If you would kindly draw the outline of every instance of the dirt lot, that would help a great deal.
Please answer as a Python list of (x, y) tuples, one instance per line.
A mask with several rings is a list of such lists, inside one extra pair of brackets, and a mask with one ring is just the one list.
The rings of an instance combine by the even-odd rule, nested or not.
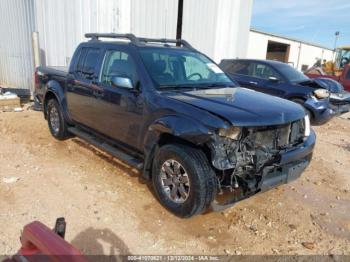
[[(350, 124), (349, 115), (335, 119), (325, 126), (315, 128), (318, 138), (315, 154), (311, 165), (299, 180), (241, 202), (224, 212), (201, 215), (188, 220), (181, 220), (168, 213), (157, 201), (146, 184), (139, 180), (137, 172), (100, 152), (76, 138), (63, 142), (57, 142), (51, 137), (41, 112), (27, 111), (19, 113), (0, 113), (0, 254), (13, 254), (20, 246), (19, 239), (20, 231), (25, 224), (37, 219), (52, 226), (57, 217), (64, 216), (68, 222), (66, 239), (86, 254), (282, 254), (350, 254)], [(19, 178), (16, 182), (7, 180), (12, 177)]]

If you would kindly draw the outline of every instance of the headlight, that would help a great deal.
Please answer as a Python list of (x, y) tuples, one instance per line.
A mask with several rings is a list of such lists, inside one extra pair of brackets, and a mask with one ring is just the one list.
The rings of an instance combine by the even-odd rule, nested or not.
[(305, 129), (304, 133), (305, 137), (311, 136), (310, 135), (311, 131), (310, 124), (310, 120), (308, 115), (307, 114), (304, 118)]
[(219, 136), (229, 138), (234, 140), (237, 139), (241, 132), (241, 128), (232, 126), (232, 127), (225, 129), (224, 128), (220, 129), (219, 130), (218, 134)]
[(316, 90), (312, 93), (316, 96), (315, 97), (319, 99), (328, 98), (330, 95), (329, 91), (325, 89), (318, 89)]

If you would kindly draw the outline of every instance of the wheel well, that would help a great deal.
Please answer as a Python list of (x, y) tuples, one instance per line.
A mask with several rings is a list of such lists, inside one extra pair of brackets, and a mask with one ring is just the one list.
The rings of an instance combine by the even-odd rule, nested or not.
[(45, 119), (47, 118), (47, 109), (46, 111), (48, 102), (49, 101), (52, 99), (58, 100), (57, 99), (57, 98), (55, 94), (53, 92), (49, 91), (50, 92), (47, 92), (44, 99), (43, 108)]
[(305, 98), (297, 96), (292, 96), (294, 97), (287, 98), (292, 101), (297, 100), (304, 101), (305, 103), (306, 99)]
[[(305, 102), (306, 100), (305, 98), (301, 97), (292, 97), (288, 99), (294, 102), (299, 103), (295, 101), (297, 100)], [(314, 115), (312, 111), (302, 105), (310, 114), (313, 119)]]
[(158, 141), (149, 154), (150, 154), (148, 158), (149, 159), (148, 163), (145, 163), (145, 165), (144, 174), (146, 179), (151, 179), (152, 175), (152, 166), (155, 153), (158, 148), (167, 144), (174, 144), (185, 145), (194, 148), (202, 150), (206, 156), (210, 164), (211, 162), (211, 153), (210, 149), (206, 144), (198, 145), (195, 144), (190, 142), (189, 141), (177, 136), (170, 134), (166, 133), (162, 133), (159, 137)]

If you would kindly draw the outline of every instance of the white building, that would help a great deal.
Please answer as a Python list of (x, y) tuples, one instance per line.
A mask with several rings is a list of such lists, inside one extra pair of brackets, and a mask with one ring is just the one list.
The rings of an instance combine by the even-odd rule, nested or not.
[(333, 56), (333, 50), (322, 46), (291, 38), (251, 29), (250, 32), (247, 58), (256, 59), (263, 59), (276, 60), (292, 64), (296, 68), (303, 71), (314, 65), (317, 59), (326, 60), (332, 60)]
[[(179, 4), (182, 0), (51, 0), (0, 0), (0, 7), (0, 69), (0, 85), (5, 86), (33, 90), (33, 76), (34, 70), (32, 36), (32, 32), (37, 31), (39, 35), (41, 61), (43, 65), (52, 66), (67, 66), (76, 47), (81, 41), (85, 41), (84, 34), (90, 32), (102, 32), (133, 33), (138, 36), (149, 37), (176, 38), (178, 32)], [(182, 39), (187, 40), (196, 48), (218, 61), (225, 57), (246, 57), (253, 0), (183, 0)]]

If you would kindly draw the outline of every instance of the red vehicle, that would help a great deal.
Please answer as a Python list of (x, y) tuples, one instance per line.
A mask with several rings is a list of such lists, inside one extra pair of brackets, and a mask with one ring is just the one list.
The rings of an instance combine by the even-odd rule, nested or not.
[(348, 64), (347, 64), (342, 71), (341, 75), (339, 76), (325, 74), (321, 68), (314, 68), (305, 73), (308, 77), (313, 78), (321, 78), (319, 77), (325, 78), (329, 78), (337, 81), (343, 85), (345, 90), (350, 92), (350, 65)]
[(87, 258), (80, 253), (77, 249), (64, 240), (66, 223), (64, 218), (58, 218), (54, 229), (52, 230), (43, 224), (37, 221), (35, 221), (25, 226), (20, 239), (21, 243), (21, 247), (17, 254), (10, 258), (3, 261), (4, 262), (40, 262), (44, 261), (63, 262), (88, 262)]

